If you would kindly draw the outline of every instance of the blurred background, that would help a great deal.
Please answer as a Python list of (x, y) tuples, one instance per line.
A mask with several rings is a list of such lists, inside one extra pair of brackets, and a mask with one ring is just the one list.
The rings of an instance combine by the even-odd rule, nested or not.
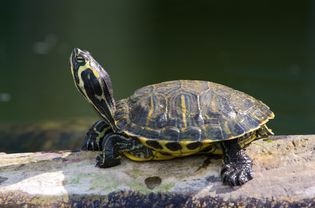
[(183, 79), (207, 80), (220, 83), (245, 92), (267, 103), (277, 116), (269, 125), (276, 134), (315, 134), (315, 5), (314, 1), (244, 1), (240, 2), (206, 1), (148, 1), (144, 0), (126, 1), (49, 1), (39, 0), (37, 1), (6, 1), (1, 3), (0, 64), (0, 152), (15, 152), (79, 148), (88, 127), (99, 117), (92, 108), (75, 89), (71, 75), (68, 61), (71, 51), (75, 47), (89, 50), (93, 55), (108, 71), (112, 78), (115, 100), (129, 96), (139, 87), (168, 80)]

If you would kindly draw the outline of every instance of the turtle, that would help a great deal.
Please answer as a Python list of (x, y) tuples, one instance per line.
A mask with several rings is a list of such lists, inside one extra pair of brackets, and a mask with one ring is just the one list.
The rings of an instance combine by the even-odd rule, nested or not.
[(101, 151), (96, 160), (96, 166), (102, 168), (108, 168), (121, 164), (121, 155), (135, 161), (165, 160), (192, 155), (201, 154), (211, 155), (216, 154), (222, 154), (223, 162), (220, 174), (224, 184), (232, 186), (242, 185), (253, 178), (252, 160), (245, 152), (245, 147), (255, 140), (273, 135), (272, 130), (268, 128), (266, 124), (269, 120), (274, 118), (274, 114), (267, 105), (249, 95), (221, 84), (207, 81), (191, 80), (184, 80), (166, 81), (161, 83), (148, 85), (137, 90), (130, 97), (116, 101), (113, 96), (112, 82), (108, 73), (92, 56), (90, 52), (74, 47), (70, 57), (70, 66), (75, 85), (78, 90), (100, 115), (101, 119), (93, 124), (86, 134), (81, 150)]

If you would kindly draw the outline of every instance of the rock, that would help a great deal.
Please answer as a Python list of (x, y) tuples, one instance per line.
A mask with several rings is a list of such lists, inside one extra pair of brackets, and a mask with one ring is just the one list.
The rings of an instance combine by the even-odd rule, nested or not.
[(105, 169), (95, 168), (95, 158), (98, 153), (94, 152), (76, 152), (66, 151), (8, 154), (0, 153), (0, 204), (5, 205), (52, 207), (103, 207), (231, 207), (235, 206), (244, 207), (315, 207), (315, 134), (306, 136), (278, 136), (265, 140), (254, 141), (245, 151), (254, 159), (255, 178), (241, 187), (231, 187), (223, 185), (219, 175), (223, 160), (217, 157), (195, 156), (166, 161), (136, 162), (123, 158), (121, 166)]

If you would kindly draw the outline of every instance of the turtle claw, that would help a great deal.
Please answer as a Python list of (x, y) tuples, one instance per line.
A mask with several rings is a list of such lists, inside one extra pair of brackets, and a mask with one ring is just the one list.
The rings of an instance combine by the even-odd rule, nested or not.
[(252, 163), (230, 163), (223, 165), (221, 172), (221, 177), (224, 184), (232, 186), (237, 186), (242, 185), (252, 179), (253, 179)]
[(100, 151), (102, 150), (101, 146), (103, 138), (105, 134), (111, 131), (111, 130), (104, 120), (99, 120), (92, 125), (89, 130), (86, 134), (81, 150), (86, 151)]
[(119, 165), (121, 162), (119, 157), (117, 158), (110, 158), (112, 159), (108, 158), (106, 160), (103, 156), (103, 154), (100, 154), (100, 155), (96, 157), (96, 165), (94, 166), (101, 168), (107, 168)]
[(87, 133), (86, 138), (85, 136), (84, 142), (81, 148), (81, 150), (86, 151), (98, 151), (100, 150), (98, 142), (96, 140), (96, 136), (98, 135), (95, 135)]

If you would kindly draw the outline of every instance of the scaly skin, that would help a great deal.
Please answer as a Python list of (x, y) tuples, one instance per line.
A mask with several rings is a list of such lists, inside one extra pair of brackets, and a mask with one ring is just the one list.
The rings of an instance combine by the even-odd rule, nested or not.
[(246, 155), (245, 151), (242, 149), (238, 143), (237, 139), (236, 139), (228, 141), (222, 142), (222, 147), (224, 151), (224, 164), (221, 171), (221, 175), (223, 183), (232, 186), (241, 185), (245, 183), (253, 178), (252, 163), (252, 162), (248, 155)]
[(103, 120), (99, 120), (93, 124), (87, 133), (84, 140), (81, 150), (88, 151), (101, 151), (102, 149), (101, 145), (105, 134), (112, 132), (112, 131), (109, 125)]
[(121, 153), (128, 152), (136, 154), (140, 151), (141, 151), (144, 158), (149, 158), (153, 157), (152, 152), (153, 151), (146, 151), (149, 149), (146, 147), (137, 140), (133, 138), (129, 138), (117, 133), (109, 133), (107, 134), (106, 134), (102, 142), (102, 154), (99, 155), (96, 159), (96, 166), (102, 168), (106, 168), (115, 166), (120, 164), (120, 157)]

